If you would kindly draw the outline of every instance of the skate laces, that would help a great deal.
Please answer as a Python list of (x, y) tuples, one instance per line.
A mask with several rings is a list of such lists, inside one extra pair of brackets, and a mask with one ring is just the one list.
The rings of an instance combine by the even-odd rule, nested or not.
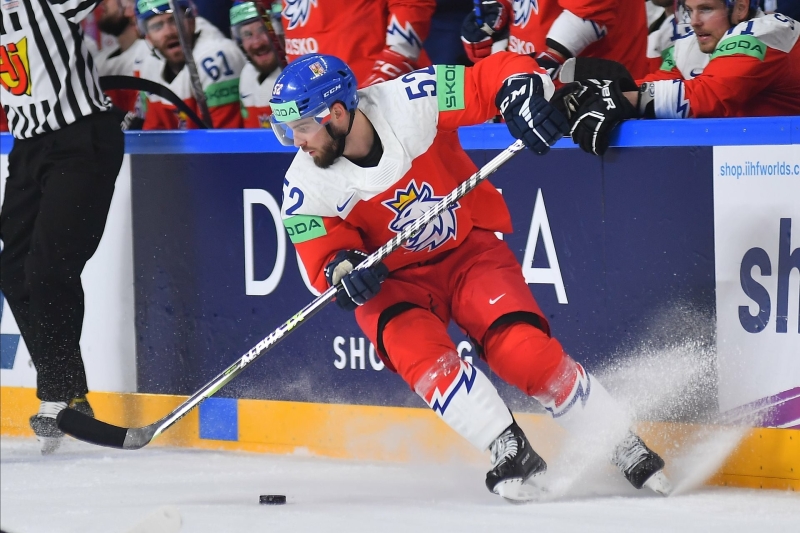
[(55, 402), (41, 401), (39, 409), (37, 416), (51, 418), (55, 419), (60, 411), (67, 408), (67, 402)]
[(623, 472), (627, 473), (649, 455), (649, 451), (640, 438), (631, 432), (617, 447), (614, 454), (613, 461)]
[(500, 435), (490, 446), (491, 456), (493, 467), (496, 467), (502, 464), (507, 460), (516, 456), (519, 448), (518, 440), (512, 429), (509, 428)]

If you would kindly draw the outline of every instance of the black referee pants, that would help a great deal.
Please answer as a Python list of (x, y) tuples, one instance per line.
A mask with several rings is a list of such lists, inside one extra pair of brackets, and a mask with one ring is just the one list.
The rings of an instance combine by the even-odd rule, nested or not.
[(66, 401), (89, 392), (79, 344), (84, 314), (84, 296), (80, 276), (85, 264), (95, 252), (103, 233), (117, 177), (124, 153), (124, 137), (118, 120), (107, 111), (84, 118), (62, 129), (32, 139), (16, 140), (8, 158), (9, 171), (0, 218), (0, 237), (4, 244), (0, 258), (0, 287), (8, 302), (37, 371), (37, 395), (43, 401)]

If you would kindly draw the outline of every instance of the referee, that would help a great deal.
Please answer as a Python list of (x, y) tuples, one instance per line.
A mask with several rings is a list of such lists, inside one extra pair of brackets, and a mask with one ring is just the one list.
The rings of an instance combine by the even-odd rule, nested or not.
[(85, 264), (94, 253), (102, 236), (124, 150), (124, 139), (118, 119), (110, 112), (111, 104), (100, 88), (94, 62), (86, 47), (80, 23), (102, 0), (0, 0), (0, 99), (15, 141), (8, 159), (8, 175), (0, 219), (0, 238), (4, 244), (0, 256), (0, 287), (14, 315), (37, 372), (37, 395), (41, 401), (39, 410), (29, 421), (42, 446), (42, 454), (54, 452), (63, 436), (56, 426), (56, 414), (68, 406), (91, 415), (92, 411), (85, 397), (88, 388), (79, 344), (84, 312), (84, 297), (80, 277)]

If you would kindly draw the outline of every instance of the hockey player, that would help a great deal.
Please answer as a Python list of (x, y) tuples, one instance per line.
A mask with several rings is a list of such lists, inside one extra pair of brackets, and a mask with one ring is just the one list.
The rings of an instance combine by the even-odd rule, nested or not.
[[(242, 124), (238, 86), (240, 73), (246, 62), (245, 56), (233, 41), (221, 37), (218, 31), (197, 30), (195, 19), (195, 9), (188, 0), (178, 0), (177, 5), (185, 10), (186, 34), (192, 42), (192, 50), (202, 88), (205, 94), (213, 128), (239, 128)], [(165, 85), (195, 111), (199, 109), (192, 91), (191, 79), (168, 0), (137, 0), (136, 11), (140, 31), (163, 59), (149, 58), (143, 62), (140, 72), (141, 77)], [(178, 113), (175, 107), (158, 96), (149, 95), (144, 125), (144, 129), (189, 129), (197, 127)]]
[(480, 20), (475, 12), (468, 14), (463, 23), (461, 33), (463, 43), (468, 56), (475, 63), (491, 54), (494, 42), (507, 38), (509, 51), (521, 54), (533, 54), (555, 80), (559, 68), (567, 58), (579, 56), (608, 58), (622, 63), (636, 77), (646, 75), (648, 68), (646, 57), (647, 27), (644, 3), (640, 0), (512, 0), (497, 0), (481, 0)]
[(430, 62), (422, 47), (430, 28), (430, 20), (436, 8), (436, 0), (346, 0), (318, 2), (314, 0), (284, 0), (283, 16), (287, 58), (290, 62), (307, 53), (319, 53), (333, 55), (345, 61), (352, 69), (361, 87), (395, 78), (418, 68), (428, 66)]
[(670, 6), (666, 7), (668, 15), (660, 27), (648, 36), (648, 59), (650, 63), (650, 73), (640, 81), (653, 81), (661, 79), (691, 79), (701, 74), (708, 63), (710, 56), (700, 50), (699, 44), (690, 24), (685, 22), (686, 14), (682, 1), (675, 10), (671, 7), (674, 0), (669, 0)]
[(242, 70), (239, 82), (239, 90), (241, 111), (245, 128), (269, 128), (269, 101), (275, 81), (281, 72), (279, 56), (270, 38), (268, 23), (270, 14), (265, 11), (260, 4), (252, 1), (234, 3), (230, 11), (230, 21), (232, 34), (246, 54), (249, 60)]
[(536, 496), (524, 482), (546, 471), (545, 461), (537, 455), (488, 378), (476, 367), (460, 359), (446, 328), (452, 318), (480, 347), (482, 356), (497, 375), (540, 401), (559, 423), (588, 439), (610, 438), (609, 453), (637, 489), (647, 483), (664, 491), (663, 461), (630, 432), (624, 413), (592, 375), (565, 354), (529, 290), (513, 252), (493, 232), (510, 232), (511, 219), (503, 198), (488, 181), (482, 183), (380, 264), (361, 270), (353, 269), (370, 253), (391, 239), (477, 169), (458, 142), (457, 127), (480, 123), (501, 112), (512, 134), (540, 155), (567, 131), (564, 117), (547, 102), (554, 88), (551, 80), (531, 57), (502, 51), (472, 67), (432, 66), (356, 92), (356, 80), (350, 68), (336, 57), (312, 54), (287, 65), (273, 88), (271, 123), (280, 141), (300, 148), (285, 177), (282, 212), (287, 230), (302, 224), (311, 231), (289, 233), (312, 283), (319, 291), (340, 284), (335, 300), (342, 309), (351, 310), (388, 368), (399, 374), (447, 424), (479, 450), (491, 450), (492, 468), (486, 476), (487, 489), (508, 499), (522, 501)]
[(684, 0), (700, 52), (710, 55), (710, 60), (701, 75), (688, 80), (678, 68), (665, 75), (669, 79), (645, 80), (638, 89), (630, 79), (589, 80), (577, 81), (561, 89), (555, 98), (557, 106), (569, 116), (573, 140), (587, 151), (600, 154), (608, 147), (610, 133), (621, 120), (631, 118), (696, 118), (800, 115), (800, 70), (794, 67), (800, 63), (800, 23), (779, 13), (765, 15), (757, 9), (757, 0)]
[(691, 32), (690, 26), (684, 23), (682, 6), (676, 6), (676, 0), (649, 0), (646, 4), (660, 7), (664, 12), (649, 26), (647, 44), (648, 73), (659, 70), (663, 65), (667, 52), (673, 45), (675, 40), (687, 33)]
[[(139, 66), (152, 52), (140, 35), (137, 26), (135, 14), (135, 0), (102, 0), (102, 12), (97, 22), (98, 27), (102, 32), (115, 37), (117, 41), (117, 46), (105, 47), (94, 55), (99, 76), (121, 75), (134, 76)], [(106, 93), (118, 109), (131, 114), (125, 120), (131, 120), (136, 116), (139, 127), (143, 121), (144, 114), (137, 90), (107, 90)]]

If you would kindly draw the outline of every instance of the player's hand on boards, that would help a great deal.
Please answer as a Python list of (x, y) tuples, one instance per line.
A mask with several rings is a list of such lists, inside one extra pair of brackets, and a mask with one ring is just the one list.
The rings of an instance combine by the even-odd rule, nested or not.
[(622, 79), (615, 81), (590, 79), (577, 82), (567, 83), (555, 92), (551, 101), (568, 119), (573, 142), (579, 145), (584, 151), (597, 155), (603, 155), (609, 147), (611, 131), (623, 120), (637, 117), (638, 113), (632, 104), (622, 93), (627, 90), (628, 80)]
[(482, 0), (480, 9), (483, 19), (480, 24), (474, 11), (470, 12), (463, 21), (461, 31), (461, 39), (468, 58), (474, 63), (490, 55), (493, 42), (503, 39), (508, 37), (509, 10), (501, 1), (493, 0)]
[(388, 277), (389, 270), (382, 262), (365, 269), (355, 269), (368, 255), (358, 250), (342, 250), (336, 254), (334, 258), (325, 268), (325, 275), (328, 282), (332, 287), (342, 282), (336, 293), (336, 303), (343, 309), (351, 311), (362, 305), (379, 293), (382, 282)]
[(495, 103), (502, 115), (512, 136), (523, 141), (526, 146), (537, 154), (542, 155), (548, 152), (551, 145), (563, 136), (569, 133), (569, 125), (565, 116), (545, 99), (542, 78), (538, 75), (525, 75), (521, 74), (512, 76), (505, 80), (495, 99)]

